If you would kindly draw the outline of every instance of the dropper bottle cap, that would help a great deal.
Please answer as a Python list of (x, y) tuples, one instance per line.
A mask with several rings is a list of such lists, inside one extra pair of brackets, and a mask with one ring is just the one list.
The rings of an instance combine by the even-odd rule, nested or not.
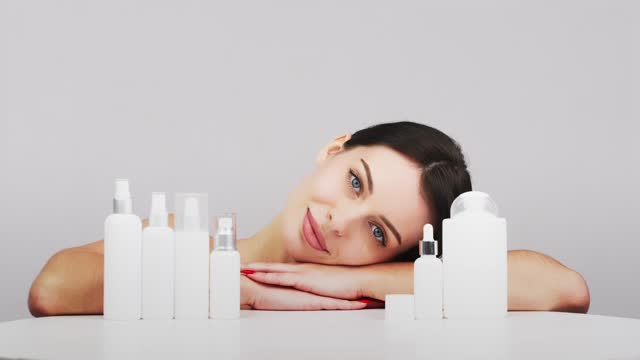
[(153, 192), (152, 194), (151, 209), (149, 219), (149, 226), (155, 226), (164, 227), (168, 226), (168, 214), (166, 208), (166, 196), (164, 192)]
[(129, 183), (127, 179), (115, 179), (115, 193), (113, 201), (113, 213), (118, 214), (131, 214), (133, 211), (131, 193), (130, 195)]
[(433, 256), (437, 256), (437, 241), (434, 240), (433, 233), (433, 226), (430, 224), (425, 224), (423, 228), (423, 238), (420, 242), (419, 247), (419, 251), (421, 256), (429, 255)]

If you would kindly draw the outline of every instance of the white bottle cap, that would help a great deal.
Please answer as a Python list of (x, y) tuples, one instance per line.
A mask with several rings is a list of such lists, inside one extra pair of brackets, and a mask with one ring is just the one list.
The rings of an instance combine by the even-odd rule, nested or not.
[(423, 228), (423, 238), (419, 244), (419, 256), (427, 255), (431, 255), (436, 256), (438, 255), (437, 243), (434, 239), (433, 234), (434, 233), (432, 224), (425, 224)]
[(385, 320), (415, 320), (415, 308), (414, 295), (410, 294), (387, 294), (385, 297)]
[(176, 221), (175, 226), (176, 231), (204, 231), (208, 232), (208, 196), (204, 193), (176, 193), (175, 202), (176, 215), (175, 220)]
[(497, 217), (498, 215), (498, 209), (497, 205), (487, 193), (476, 191), (469, 191), (458, 196), (452, 203), (450, 211), (451, 218), (464, 214), (472, 214), (487, 215)]
[(119, 200), (126, 200), (131, 198), (129, 186), (129, 183), (127, 179), (116, 179), (115, 182), (115, 194), (114, 199)]
[(131, 214), (133, 211), (132, 199), (129, 188), (129, 183), (127, 179), (116, 179), (115, 184), (115, 192), (113, 200), (113, 213), (118, 214)]
[(166, 196), (164, 192), (153, 192), (152, 195), (151, 208), (149, 220), (149, 225), (152, 226), (163, 226), (163, 227), (168, 225), (168, 216), (166, 208)]

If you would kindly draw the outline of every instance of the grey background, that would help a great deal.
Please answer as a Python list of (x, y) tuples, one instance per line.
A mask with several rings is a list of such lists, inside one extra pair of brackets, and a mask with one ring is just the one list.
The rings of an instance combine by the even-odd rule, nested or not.
[(311, 169), (316, 151), (333, 137), (375, 123), (407, 119), (434, 125), (459, 140), (469, 159), (475, 188), (492, 194), (509, 223), (509, 248), (529, 248), (549, 255), (582, 273), (591, 287), (591, 313), (640, 318), (639, 212), (640, 202), (638, 158), (640, 3), (631, 1), (467, 2), (435, 1), (200, 2), (190, 1), (2, 1), (0, 11), (0, 129), (1, 143), (0, 190), (0, 321), (29, 316), (26, 304), (29, 285), (49, 257), (58, 250), (100, 239), (104, 217), (110, 212), (114, 177), (130, 178), (139, 215), (146, 214), (151, 191), (208, 191), (211, 214), (232, 209), (238, 213), (240, 236), (250, 235), (271, 220), (280, 208), (289, 190)]

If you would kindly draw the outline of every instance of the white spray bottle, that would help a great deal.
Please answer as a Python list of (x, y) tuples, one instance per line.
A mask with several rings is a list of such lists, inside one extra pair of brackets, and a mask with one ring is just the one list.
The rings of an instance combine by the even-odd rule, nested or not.
[(155, 191), (152, 195), (151, 210), (149, 218), (149, 226), (144, 229), (142, 237), (143, 246), (142, 271), (142, 319), (172, 319), (174, 315), (175, 244), (174, 231), (168, 225), (168, 214), (166, 208), (166, 198), (165, 193)]
[(114, 320), (138, 320), (141, 316), (141, 260), (142, 244), (141, 240), (142, 228), (140, 218), (133, 213), (132, 200), (130, 193), (128, 179), (117, 179), (115, 183), (115, 195), (113, 203), (113, 213), (106, 218), (104, 225), (104, 286), (103, 311), (105, 319)]
[(175, 245), (175, 319), (208, 319), (209, 313), (209, 254), (208, 209), (207, 194), (180, 194), (176, 195), (176, 222)]

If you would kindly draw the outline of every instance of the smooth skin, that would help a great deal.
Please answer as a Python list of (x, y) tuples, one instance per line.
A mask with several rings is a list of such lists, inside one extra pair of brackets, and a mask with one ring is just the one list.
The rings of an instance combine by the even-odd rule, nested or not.
[[(381, 146), (367, 146), (344, 150), (344, 144), (351, 136), (344, 135), (333, 140), (319, 152), (314, 170), (290, 194), (281, 213), (268, 225), (252, 237), (237, 242), (245, 274), (241, 278), (241, 304), (244, 309), (284, 310), (357, 309), (382, 306), (386, 293), (413, 293), (413, 262), (391, 262), (394, 257), (413, 247), (421, 237), (422, 224), (433, 221), (430, 208), (420, 195), (420, 169), (409, 159), (391, 149)], [(34, 316), (73, 314), (101, 314), (103, 306), (103, 240), (81, 246), (62, 250), (51, 257), (33, 283), (29, 295), (29, 309)], [(588, 287), (581, 275), (548, 256), (530, 250), (517, 250), (508, 252), (508, 310), (532, 310), (588, 312), (590, 300)], [(307, 210), (312, 214), (326, 243), (327, 252), (315, 249), (305, 239), (302, 228)]]

